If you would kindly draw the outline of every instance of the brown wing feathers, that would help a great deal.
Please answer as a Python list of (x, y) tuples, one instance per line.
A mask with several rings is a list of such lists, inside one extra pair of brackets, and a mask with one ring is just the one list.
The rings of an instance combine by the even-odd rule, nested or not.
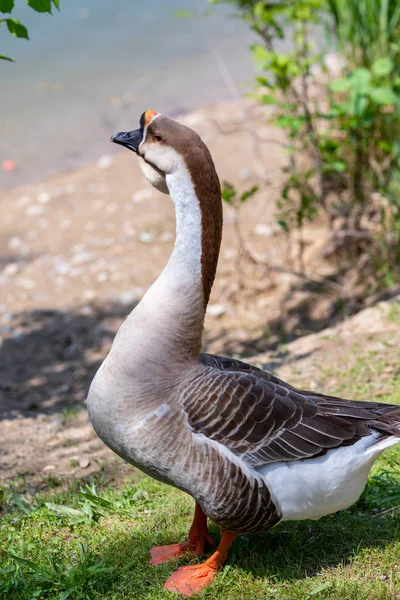
[(240, 361), (205, 354), (201, 356), (201, 376), (195, 376), (186, 389), (184, 404), (190, 425), (194, 431), (219, 442), (241, 456), (254, 467), (278, 461), (296, 460), (320, 455), (331, 448), (352, 444), (375, 429), (384, 435), (393, 434), (400, 435), (400, 407), (374, 403), (350, 401), (311, 392), (298, 391), (267, 372)]

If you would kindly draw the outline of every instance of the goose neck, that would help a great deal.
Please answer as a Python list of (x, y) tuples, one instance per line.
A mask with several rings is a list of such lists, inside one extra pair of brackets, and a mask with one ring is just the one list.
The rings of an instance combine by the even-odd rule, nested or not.
[(166, 267), (128, 318), (126, 323), (119, 331), (113, 352), (120, 352), (123, 357), (129, 357), (127, 367), (130, 372), (140, 377), (151, 372), (153, 383), (156, 375), (180, 371), (188, 361), (198, 360), (201, 349), (204, 316), (216, 270), (222, 230), (222, 209), (219, 182), (214, 170), (211, 178), (206, 176), (199, 182), (186, 165), (182, 164), (174, 173), (166, 175), (166, 182), (176, 211), (176, 238), (174, 248)]
[(184, 163), (178, 171), (166, 177), (167, 184), (175, 207), (176, 223), (176, 238), (174, 248), (169, 265), (182, 270), (182, 274), (188, 283), (193, 286), (193, 291), (201, 301), (201, 311), (203, 320), (215, 276), (219, 253), (222, 233), (222, 212), (221, 193), (218, 178), (213, 168), (210, 178), (205, 177), (200, 170), (191, 169)]

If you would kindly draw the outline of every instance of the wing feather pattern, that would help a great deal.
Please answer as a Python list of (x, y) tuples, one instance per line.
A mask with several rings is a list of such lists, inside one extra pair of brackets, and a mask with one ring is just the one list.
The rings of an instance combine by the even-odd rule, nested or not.
[(190, 425), (194, 431), (220, 443), (238, 455), (250, 465), (255, 467), (279, 461), (291, 461), (318, 456), (330, 449), (354, 443), (374, 429), (384, 435), (400, 433), (400, 407), (368, 402), (351, 401), (296, 389), (268, 372), (241, 361), (202, 353), (200, 369), (185, 386), (183, 404)]

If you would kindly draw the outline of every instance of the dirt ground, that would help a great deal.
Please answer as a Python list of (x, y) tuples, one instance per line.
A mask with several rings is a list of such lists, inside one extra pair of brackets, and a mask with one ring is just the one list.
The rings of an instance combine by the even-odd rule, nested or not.
[[(100, 157), (97, 163), (73, 172), (61, 174), (43, 183), (0, 193), (0, 482), (19, 476), (45, 485), (49, 478), (85, 477), (104, 468), (111, 474), (128, 468), (98, 440), (91, 428), (84, 405), (89, 384), (106, 353), (121, 322), (163, 268), (172, 249), (174, 238), (173, 203), (146, 184), (133, 154), (122, 150), (120, 154)], [(343, 316), (334, 311), (336, 299), (331, 290), (323, 291), (290, 273), (274, 273), (261, 266), (242, 262), (238, 269), (238, 247), (232, 208), (224, 206), (225, 229), (219, 267), (206, 320), (204, 346), (207, 351), (251, 356), (261, 353), (259, 360), (292, 381), (314, 386), (312, 364), (329, 359), (341, 348), (321, 333), (300, 337), (335, 323)], [(240, 223), (243, 235), (253, 250), (275, 264), (294, 266), (286, 236), (277, 229), (274, 215), (285, 157), (278, 133), (266, 127), (263, 110), (247, 101), (243, 104), (219, 104), (185, 116), (180, 120), (198, 131), (211, 150), (220, 178), (234, 184), (241, 191), (259, 184), (260, 192), (243, 207)], [(310, 273), (325, 277), (331, 271), (321, 252), (329, 232), (320, 224), (305, 231), (305, 260)], [(347, 343), (365, 335), (365, 322), (362, 330), (348, 321), (333, 332)], [(368, 322), (379, 323), (380, 331), (397, 328), (385, 317), (390, 305), (383, 303), (368, 316)], [(279, 350), (279, 343), (301, 338), (287, 346), (284, 352)]]

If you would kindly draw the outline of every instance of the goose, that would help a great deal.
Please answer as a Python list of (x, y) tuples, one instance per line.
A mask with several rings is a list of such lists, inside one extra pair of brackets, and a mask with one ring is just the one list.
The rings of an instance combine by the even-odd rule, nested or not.
[(238, 360), (202, 353), (201, 346), (204, 317), (216, 271), (222, 232), (222, 208), (220, 184), (209, 150), (196, 132), (160, 113), (147, 111), (141, 116), (139, 129), (115, 134), (110, 139), (136, 153), (144, 176), (155, 188), (171, 196), (176, 212), (176, 238), (173, 251), (163, 271), (120, 327), (108, 355), (98, 370), (90, 387), (87, 403), (91, 423), (98, 436), (120, 457), (154, 478), (186, 492), (195, 500), (194, 518), (186, 542), (151, 548), (151, 565), (162, 564), (188, 553), (201, 556), (212, 541), (207, 525), (208, 517), (221, 528), (221, 537), (217, 549), (205, 562), (181, 567), (173, 572), (163, 587), (187, 597), (198, 592), (211, 582), (225, 562), (231, 545), (237, 535), (263, 532), (285, 520), (316, 519), (349, 507), (360, 497), (373, 463), (386, 448), (400, 441), (400, 407), (374, 402), (352, 401), (313, 392), (298, 390), (267, 371)]

